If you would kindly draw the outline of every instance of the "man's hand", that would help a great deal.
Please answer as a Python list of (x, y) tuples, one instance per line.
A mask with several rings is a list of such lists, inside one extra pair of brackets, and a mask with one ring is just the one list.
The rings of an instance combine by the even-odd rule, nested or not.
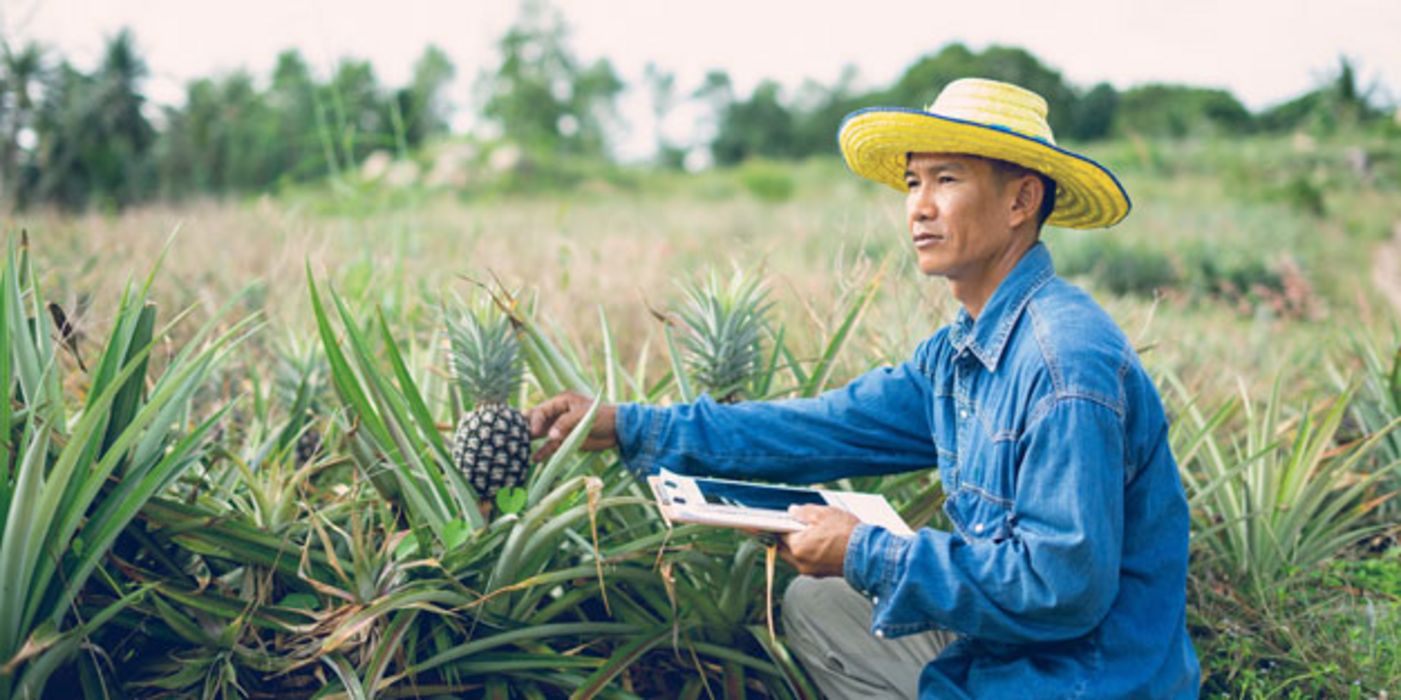
[(790, 514), (808, 526), (803, 530), (783, 535), (779, 555), (802, 574), (819, 577), (843, 576), (844, 559), (849, 539), (859, 520), (848, 511), (828, 506), (804, 505), (790, 508)]
[[(547, 459), (559, 448), (563, 441), (584, 417), (593, 403), (593, 399), (568, 390), (551, 398), (525, 412), (532, 438), (548, 437), (548, 440), (533, 454), (533, 461), (541, 462)], [(616, 423), (617, 406), (610, 404), (600, 404), (590, 431), (580, 448), (589, 451), (598, 451), (617, 446)]]

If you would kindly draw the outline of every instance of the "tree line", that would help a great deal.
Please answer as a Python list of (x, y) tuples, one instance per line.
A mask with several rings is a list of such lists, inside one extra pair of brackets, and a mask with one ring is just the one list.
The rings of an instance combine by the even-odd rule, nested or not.
[[(86, 73), (40, 45), (0, 46), (0, 197), (14, 207), (49, 205), (67, 209), (116, 208), (142, 201), (275, 190), (293, 183), (316, 181), (352, 169), (372, 151), (386, 149), (406, 157), (428, 140), (448, 134), (452, 108), (445, 94), (457, 71), (443, 50), (430, 45), (417, 60), (407, 86), (383, 86), (366, 60), (344, 59), (320, 79), (296, 49), (281, 53), (266, 81), (243, 70), (188, 82), (183, 104), (153, 107), (142, 94), (148, 70), (130, 31), (109, 38), (98, 67)], [(1010, 81), (1039, 92), (1049, 102), (1051, 126), (1061, 140), (1082, 142), (1115, 137), (1179, 138), (1304, 129), (1323, 131), (1393, 122), (1358, 83), (1354, 67), (1343, 58), (1333, 79), (1302, 96), (1254, 114), (1228, 91), (1187, 85), (1147, 84), (1120, 91), (1104, 82), (1082, 90), (1024, 48), (992, 45), (979, 52), (956, 42), (914, 61), (893, 84), (874, 90), (857, 90), (854, 68), (830, 85), (808, 82), (789, 95), (777, 82), (765, 81), (741, 98), (725, 71), (713, 70), (692, 90), (679, 90), (675, 75), (651, 64), (642, 78), (658, 121), (689, 100), (710, 114), (709, 127), (692, 143), (675, 143), (658, 136), (657, 163), (678, 168), (690, 152), (706, 149), (714, 163), (727, 166), (749, 158), (796, 159), (836, 152), (834, 132), (844, 114), (869, 105), (925, 106), (945, 83), (958, 77), (979, 76)], [(478, 134), (507, 140), (540, 159), (562, 154), (602, 160), (609, 157), (608, 135), (621, 124), (615, 105), (627, 86), (607, 59), (584, 63), (569, 48), (567, 28), (559, 14), (541, 3), (527, 3), (521, 17), (497, 43), (498, 61), (475, 79)]]

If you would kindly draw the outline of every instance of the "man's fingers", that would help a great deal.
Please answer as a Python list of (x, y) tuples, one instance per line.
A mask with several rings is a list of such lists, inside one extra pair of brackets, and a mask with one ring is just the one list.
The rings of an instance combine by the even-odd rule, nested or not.
[(537, 463), (548, 459), (554, 452), (558, 450), (562, 443), (582, 419), (587, 410), (576, 408), (556, 416), (549, 425), (546, 435), (548, 439), (536, 452), (534, 459)]
[[(578, 426), (595, 402), (588, 397), (571, 391), (559, 394), (541, 403), (529, 411), (527, 419), (532, 439), (545, 438), (545, 442), (539, 446), (533, 458), (537, 463), (549, 458)], [(594, 427), (585, 438), (581, 446), (585, 451), (595, 451), (616, 446), (614, 407), (606, 405), (601, 407)]]
[(819, 519), (825, 507), (810, 504), (789, 506), (789, 514), (799, 521), (808, 524), (813, 524)]
[(532, 439), (542, 437), (560, 415), (566, 413), (570, 406), (570, 397), (565, 393), (551, 398), (531, 409), (528, 418), (529, 428)]
[(779, 538), (778, 555), (782, 560), (801, 571), (795, 555), (792, 548), (792, 541), (802, 535), (801, 530), (800, 532), (786, 533), (782, 534)]

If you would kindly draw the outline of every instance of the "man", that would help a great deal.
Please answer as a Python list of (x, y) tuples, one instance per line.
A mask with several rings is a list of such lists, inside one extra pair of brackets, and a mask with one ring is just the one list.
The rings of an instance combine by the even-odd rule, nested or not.
[[(787, 639), (826, 694), (835, 697), (1195, 697), (1200, 672), (1184, 619), (1189, 517), (1157, 392), (1124, 335), (1089, 296), (1055, 276), (1048, 252), (1038, 239), (1043, 222), (1071, 228), (1108, 227), (1128, 215), (1129, 198), (1107, 168), (1055, 145), (1041, 97), (1006, 83), (968, 79), (949, 84), (926, 111), (881, 108), (858, 111), (844, 120), (839, 138), (846, 163), (859, 175), (905, 190), (909, 234), (922, 273), (944, 277), (963, 307), (956, 321), (928, 338), (900, 367), (877, 369), (815, 399), (720, 405), (705, 397), (690, 405), (601, 407), (585, 448), (618, 447), (629, 468), (647, 474), (662, 465), (681, 473), (802, 483), (938, 467), (952, 531), (923, 528), (912, 538), (897, 537), (835, 508), (805, 506), (794, 512), (808, 527), (783, 539), (783, 555), (802, 574), (784, 595), (783, 616)], [(586, 397), (562, 394), (536, 407), (529, 416), (533, 435), (549, 438), (539, 457), (550, 454), (590, 405)]]

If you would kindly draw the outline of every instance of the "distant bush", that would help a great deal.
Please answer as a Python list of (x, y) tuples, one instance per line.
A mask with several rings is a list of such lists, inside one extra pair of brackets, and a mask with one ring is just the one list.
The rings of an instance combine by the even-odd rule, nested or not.
[(1244, 315), (1263, 313), (1289, 318), (1316, 318), (1322, 311), (1322, 301), (1298, 263), (1292, 257), (1266, 258), (1255, 251), (1201, 242), (1184, 243), (1171, 253), (1106, 235), (1091, 234), (1074, 238), (1060, 239), (1053, 244), (1057, 270), (1062, 276), (1088, 278), (1095, 288), (1115, 295), (1151, 298), (1164, 293), (1184, 301), (1223, 303)]
[(1282, 185), (1272, 189), (1271, 193), (1272, 198), (1282, 202), (1297, 210), (1319, 218), (1326, 214), (1326, 205), (1323, 190), (1304, 174), (1295, 174)]
[(785, 166), (763, 161), (749, 161), (740, 167), (739, 172), (740, 183), (757, 199), (767, 202), (781, 202), (789, 200), (795, 191), (794, 179), (789, 171), (792, 166)]
[(1197, 243), (1183, 247), (1178, 253), (1184, 291), (1193, 298), (1204, 299), (1209, 298), (1224, 302), (1243, 314), (1253, 314), (1263, 311), (1279, 317), (1298, 318), (1315, 318), (1322, 312), (1323, 303), (1306, 274), (1293, 257), (1285, 256), (1268, 260), (1258, 252)]
[(1253, 119), (1249, 111), (1228, 91), (1177, 85), (1150, 84), (1129, 89), (1119, 95), (1114, 125), (1118, 133), (1179, 138), (1188, 136), (1245, 133), (1253, 127)]
[(1081, 241), (1058, 250), (1057, 267), (1060, 273), (1067, 276), (1085, 276), (1090, 278), (1096, 287), (1118, 295), (1131, 295), (1150, 298), (1159, 290), (1176, 286), (1179, 281), (1179, 276), (1169, 257), (1161, 252), (1138, 245), (1128, 244), (1108, 235), (1088, 241)]

